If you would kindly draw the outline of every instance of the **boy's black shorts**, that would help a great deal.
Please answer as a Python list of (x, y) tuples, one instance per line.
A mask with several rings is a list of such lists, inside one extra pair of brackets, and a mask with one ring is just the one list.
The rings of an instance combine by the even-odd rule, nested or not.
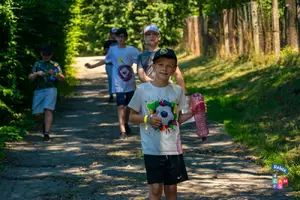
[(130, 91), (132, 92), (120, 93), (116, 93), (116, 96), (117, 106), (122, 105), (127, 106), (131, 100), (134, 94), (134, 91)]
[(165, 185), (174, 185), (184, 181), (188, 180), (188, 177), (182, 153), (181, 155), (144, 155), (144, 160), (146, 169), (147, 177), (148, 184), (161, 183)]

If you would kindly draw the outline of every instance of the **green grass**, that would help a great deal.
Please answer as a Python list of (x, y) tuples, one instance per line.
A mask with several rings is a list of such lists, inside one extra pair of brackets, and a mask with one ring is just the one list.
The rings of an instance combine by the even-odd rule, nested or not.
[(208, 111), (208, 119), (224, 123), (227, 132), (232, 135), (234, 140), (247, 145), (252, 151), (254, 155), (260, 158), (260, 163), (270, 169), (272, 164), (280, 164), (289, 168), (290, 172), (288, 176), (294, 189), (300, 189), (300, 110), (300, 61), (299, 56), (289, 49), (282, 50), (282, 57), (280, 62), (275, 62), (273, 56), (258, 56), (250, 59), (241, 57), (228, 61), (202, 57), (188, 60), (188, 58), (179, 55), (180, 65), (183, 72), (186, 83), (187, 89), (189, 93), (202, 93), (207, 101)]

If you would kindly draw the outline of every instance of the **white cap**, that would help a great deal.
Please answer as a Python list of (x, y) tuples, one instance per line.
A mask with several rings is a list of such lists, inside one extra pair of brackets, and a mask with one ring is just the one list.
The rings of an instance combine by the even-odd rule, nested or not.
[(153, 31), (157, 33), (159, 33), (159, 28), (155, 25), (151, 24), (149, 25), (144, 29), (144, 33), (148, 32), (149, 31)]
[(118, 29), (116, 28), (111, 28), (110, 32), (112, 33), (116, 33)]

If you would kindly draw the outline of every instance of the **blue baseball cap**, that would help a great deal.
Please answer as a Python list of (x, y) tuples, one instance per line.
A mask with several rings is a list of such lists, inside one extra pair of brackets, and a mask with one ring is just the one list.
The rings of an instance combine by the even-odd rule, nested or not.
[(149, 25), (144, 29), (144, 33), (148, 32), (149, 31), (153, 31), (159, 34), (159, 28), (155, 25), (151, 24)]

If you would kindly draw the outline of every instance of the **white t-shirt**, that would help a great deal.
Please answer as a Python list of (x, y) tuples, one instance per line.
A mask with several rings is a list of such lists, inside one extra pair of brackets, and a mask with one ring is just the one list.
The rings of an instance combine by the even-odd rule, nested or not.
[(136, 48), (131, 46), (127, 46), (124, 48), (120, 48), (116, 45), (117, 46), (111, 46), (105, 59), (106, 64), (107, 63), (111, 62), (113, 64), (112, 77), (112, 93), (122, 93), (134, 91), (136, 87), (135, 80), (135, 74), (133, 71), (132, 67), (133, 63), (136, 63), (137, 57), (138, 56), (140, 52)]
[(183, 153), (182, 150), (180, 135), (179, 125), (177, 121), (179, 112), (180, 111), (188, 108), (188, 106), (184, 92), (182, 88), (176, 84), (170, 83), (165, 87), (160, 88), (153, 86), (150, 82), (146, 82), (139, 85), (132, 98), (128, 106), (129, 107), (136, 111), (141, 115), (149, 115), (154, 114), (162, 119), (162, 123), (159, 129), (154, 129), (150, 124), (140, 123), (140, 129), (142, 148), (144, 154), (155, 155), (178, 155)]

